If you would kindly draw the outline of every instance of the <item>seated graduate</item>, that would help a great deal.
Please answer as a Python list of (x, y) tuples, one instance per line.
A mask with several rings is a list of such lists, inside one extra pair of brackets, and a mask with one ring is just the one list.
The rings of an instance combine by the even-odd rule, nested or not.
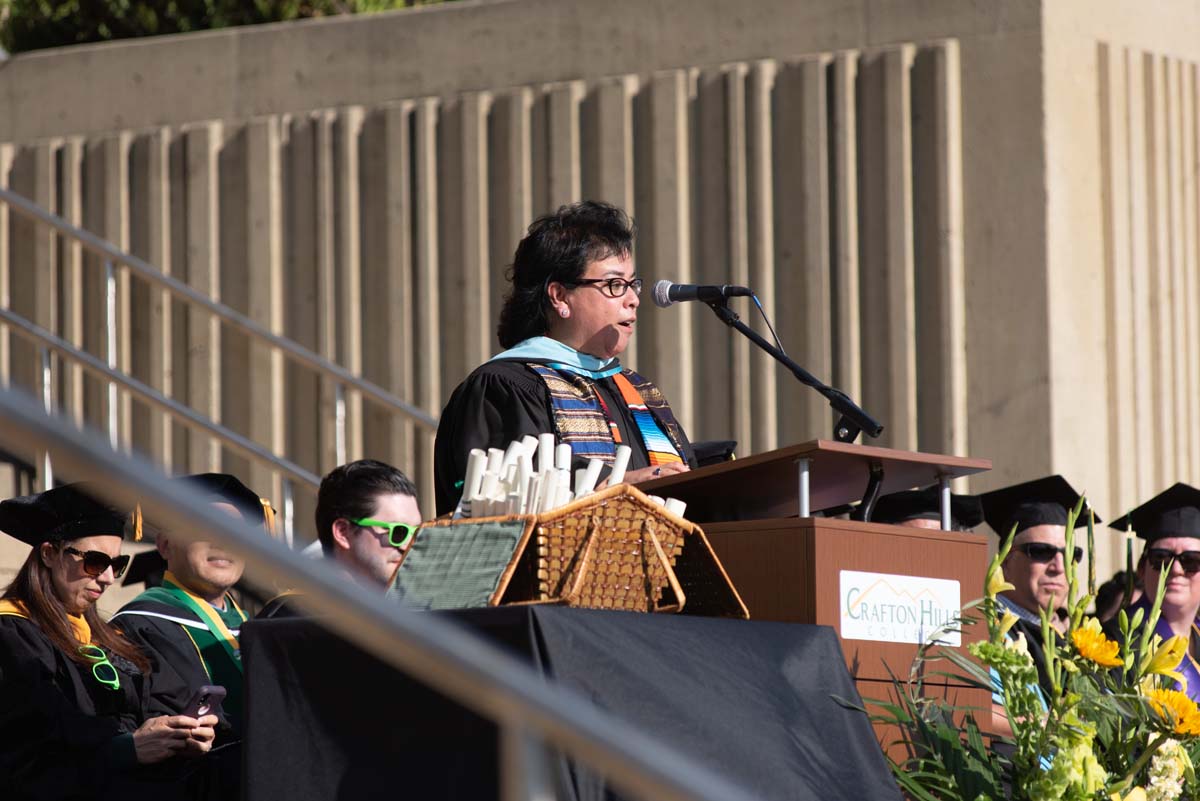
[[(1177, 686), (1194, 701), (1200, 701), (1200, 665), (1195, 657), (1200, 644), (1200, 630), (1196, 620), (1200, 607), (1200, 490), (1183, 483), (1177, 483), (1111, 524), (1112, 528), (1122, 531), (1134, 531), (1138, 537), (1146, 540), (1146, 547), (1137, 565), (1144, 594), (1127, 609), (1130, 620), (1139, 608), (1148, 616), (1163, 571), (1168, 571), (1158, 621), (1154, 632), (1165, 640), (1175, 635), (1189, 638), (1189, 645), (1184, 659), (1176, 669), (1186, 681), (1186, 686)], [(1104, 628), (1111, 638), (1120, 636), (1117, 619), (1111, 619)]]
[[(241, 626), (248, 617), (229, 592), (242, 576), (244, 560), (212, 543), (175, 538), (168, 526), (155, 525), (157, 553), (166, 561), (162, 585), (145, 590), (117, 612), (110, 621), (149, 655), (152, 664), (148, 706), (152, 713), (175, 714), (183, 710), (199, 686), (222, 685), (227, 693), (223, 703), (222, 738), (225, 742), (239, 737), (244, 706), (243, 674), (238, 641)], [(266, 526), (269, 505), (232, 475), (209, 473), (176, 479), (207, 498), (210, 505), (253, 526)]]
[(34, 547), (0, 601), (0, 748), (0, 786), (6, 799), (111, 798), (194, 798), (192, 779), (203, 770), (205, 761), (172, 759), (182, 755), (203, 755), (211, 749), (217, 717), (146, 716), (144, 686), (149, 663), (143, 652), (100, 618), (94, 604), (126, 569), (130, 557), (119, 555), (128, 517), (87, 495), (77, 484), (0, 502), (0, 530)]
[[(878, 498), (870, 522), (890, 524), (905, 527), (941, 530), (941, 503), (939, 486), (932, 486), (924, 489), (895, 492)], [(950, 512), (952, 531), (970, 531), (983, 522), (982, 506), (977, 495), (951, 494)]]
[(512, 288), (499, 315), (498, 340), (505, 350), (471, 373), (454, 391), (440, 419), (435, 448), (436, 507), (439, 515), (453, 511), (459, 499), (470, 450), (505, 447), (528, 434), (555, 433), (558, 442), (572, 445), (575, 469), (584, 467), (589, 457), (612, 463), (617, 444), (627, 444), (632, 450), (625, 481), (635, 484), (668, 473), (686, 471), (694, 461), (691, 445), (660, 390), (647, 379), (621, 366), (617, 357), (627, 348), (636, 320), (643, 280), (635, 276), (633, 257), (634, 224), (619, 208), (585, 200), (535, 220), (518, 246), (511, 269)]

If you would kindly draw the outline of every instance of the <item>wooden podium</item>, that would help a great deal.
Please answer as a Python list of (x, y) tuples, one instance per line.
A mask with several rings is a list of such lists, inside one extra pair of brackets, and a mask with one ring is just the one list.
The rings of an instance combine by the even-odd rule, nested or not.
[[(978, 534), (922, 529), (810, 516), (814, 512), (860, 500), (873, 474), (879, 479), (881, 494), (939, 483), (947, 490), (950, 479), (990, 470), (990, 460), (917, 453), (817, 440), (638, 485), (646, 493), (687, 501), (687, 518), (700, 524), (754, 619), (822, 624), (833, 627), (841, 639), (844, 657), (864, 699), (889, 697), (891, 688), (888, 671), (901, 678), (908, 675), (918, 645), (894, 640), (932, 629), (939, 617), (922, 620), (935, 585), (942, 591), (957, 581), (959, 602), (964, 604), (982, 596), (988, 553), (986, 537)], [(986, 692), (956, 688), (934, 679), (929, 684), (953, 693), (961, 704), (986, 705)], [(881, 604), (875, 610), (869, 599), (890, 593), (912, 600), (913, 606)], [(864, 587), (854, 583), (864, 573)]]

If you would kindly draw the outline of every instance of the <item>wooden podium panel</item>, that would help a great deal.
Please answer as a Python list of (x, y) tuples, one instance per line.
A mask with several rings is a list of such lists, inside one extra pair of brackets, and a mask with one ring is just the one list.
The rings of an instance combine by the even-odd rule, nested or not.
[(749, 610), (751, 619), (822, 624), (833, 627), (841, 639), (847, 666), (856, 680), (889, 681), (888, 667), (898, 676), (907, 675), (918, 645), (842, 638), (840, 571), (851, 570), (959, 581), (961, 603), (981, 598), (988, 557), (987, 539), (982, 535), (819, 518), (785, 519), (706, 524), (703, 530)]

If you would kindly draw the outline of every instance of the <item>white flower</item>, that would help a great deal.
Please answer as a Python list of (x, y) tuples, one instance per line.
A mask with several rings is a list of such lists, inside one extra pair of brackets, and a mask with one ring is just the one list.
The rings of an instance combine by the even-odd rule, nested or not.
[(1186, 768), (1190, 762), (1186, 752), (1176, 740), (1167, 739), (1152, 758), (1146, 795), (1147, 801), (1176, 801), (1182, 792)]

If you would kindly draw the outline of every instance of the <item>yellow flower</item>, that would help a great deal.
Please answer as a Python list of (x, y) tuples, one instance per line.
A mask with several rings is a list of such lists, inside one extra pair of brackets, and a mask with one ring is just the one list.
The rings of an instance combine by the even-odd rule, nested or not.
[(1082, 657), (1104, 667), (1118, 667), (1124, 664), (1123, 660), (1119, 658), (1119, 644), (1106, 638), (1101, 629), (1099, 621), (1094, 618), (1087, 618), (1083, 624), (1072, 632), (1071, 637), (1076, 649)]
[(1188, 736), (1200, 736), (1200, 708), (1184, 693), (1176, 690), (1166, 689), (1153, 689), (1147, 695), (1147, 699), (1156, 713), (1173, 724), (1175, 733)]
[(998, 594), (1002, 592), (1015, 589), (1015, 586), (1008, 582), (1006, 580), (999, 562), (998, 558), (994, 558), (989, 568), (986, 579), (986, 586), (985, 590), (987, 597), (993, 598)]
[(1018, 620), (1017, 616), (1010, 612), (1006, 611), (999, 624), (998, 634), (1000, 638), (1004, 638), (1015, 624)]
[(1175, 635), (1170, 638), (1157, 649), (1150, 661), (1146, 670), (1146, 674), (1156, 674), (1170, 677), (1180, 684), (1186, 682), (1184, 678), (1176, 669), (1182, 661), (1187, 651), (1188, 641), (1186, 637)]

